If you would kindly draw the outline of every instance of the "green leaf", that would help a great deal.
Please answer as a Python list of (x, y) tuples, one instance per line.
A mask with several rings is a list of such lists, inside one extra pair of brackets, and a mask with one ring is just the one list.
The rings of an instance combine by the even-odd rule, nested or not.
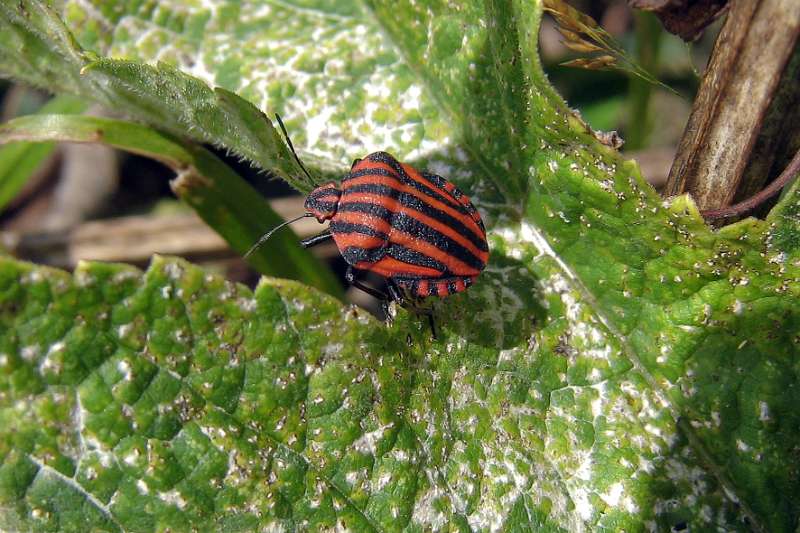
[[(56, 146), (52, 143), (35, 143), (19, 142), (0, 148), (0, 209), (6, 206), (19, 192), (31, 176), (51, 154)], [(57, 96), (45, 104), (38, 112), (43, 114), (54, 113), (80, 113), (87, 107), (85, 102), (69, 96)]]
[(416, 159), (456, 139), (395, 47), (385, 39), (377, 22), (361, 2), (355, 0), (283, 2), (255, 2), (215, 1), (173, 5), (98, 1), (67, 1), (62, 11), (83, 47), (106, 56), (150, 62), (157, 59), (171, 64), (209, 84), (233, 91), (262, 109), (280, 113), (286, 120), (295, 145), (327, 169), (339, 170), (368, 147), (391, 147), (402, 159)]
[[(366, 469), (387, 473), (387, 490), (374, 504), (387, 521), (390, 508), (408, 513), (418, 470), (403, 450), (416, 454), (413, 434), (401, 424), (410, 376), (409, 348), (361, 312), (342, 312), (339, 302), (288, 281), (264, 281), (255, 293), (180, 261), (156, 258), (146, 274), (118, 265), (81, 263), (74, 275), (0, 259), (0, 354), (0, 458), (0, 523), (4, 529), (21, 523), (40, 531), (188, 529), (191, 525), (245, 531), (271, 525), (287, 527), (333, 525), (339, 520), (358, 530), (377, 523), (360, 510), (368, 483)], [(398, 456), (373, 466), (369, 452), (379, 447)], [(366, 343), (384, 348), (372, 352), (361, 347)]]
[(800, 181), (795, 177), (793, 183), (785, 188), (783, 196), (767, 218), (767, 222), (770, 224), (767, 239), (768, 250), (772, 253), (792, 259), (800, 255)]
[[(284, 116), (296, 146), (306, 152), (303, 157), (326, 171), (338, 170), (366, 145), (405, 147), (398, 155), (416, 157), (429, 151), (450, 134), (410, 74), (365, 17), (356, 3), (341, 6), (338, 13), (322, 13), (278, 4), (258, 8), (231, 3), (212, 10), (200, 7), (187, 11), (153, 10), (151, 6), (101, 4), (87, 11), (85, 3), (66, 3), (63, 9), (73, 24), (82, 24), (81, 40), (93, 49), (114, 55), (114, 60), (87, 52), (70, 36), (55, 12), (39, 1), (28, 0), (0, 5), (0, 71), (36, 85), (82, 95), (178, 135), (222, 146), (286, 180), (299, 190), (307, 193), (317, 181), (304, 176), (273, 127), (257, 107), (232, 92)], [(344, 104), (354, 111), (360, 108), (361, 124), (354, 124), (334, 106)], [(315, 31), (321, 22), (333, 24), (322, 36)], [(323, 47), (314, 44), (329, 36), (331, 45)], [(351, 50), (347, 63), (342, 58), (343, 46)], [(151, 65), (118, 57), (160, 62)], [(199, 79), (184, 73), (178, 66), (200, 75)], [(206, 83), (219, 86), (212, 91)]]
[[(145, 126), (118, 120), (76, 115), (32, 115), (14, 119), (0, 126), (0, 143), (18, 140), (103, 143), (114, 147), (158, 160), (173, 169), (178, 174), (171, 184), (174, 192), (187, 203), (238, 252), (243, 254), (269, 228), (283, 222), (264, 199), (226, 165), (207, 150), (178, 140)], [(340, 285), (328, 269), (322, 265), (307, 251), (298, 246), (298, 237), (288, 229), (272, 238), (268, 247), (262, 247), (250, 256), (250, 260), (261, 273), (301, 280), (341, 298), (342, 293)]]
[[(385, 326), (297, 284), (266, 280), (254, 295), (178, 261), (158, 259), (144, 276), (120, 266), (83, 265), (74, 276), (6, 261), (0, 286), (2, 461), (0, 492), (7, 528), (160, 530), (212, 529), (495, 530), (654, 530), (796, 531), (800, 517), (798, 342), (800, 335), (800, 264), (797, 187), (765, 221), (747, 220), (714, 232), (706, 226), (687, 197), (664, 204), (631, 163), (598, 142), (547, 83), (536, 53), (540, 3), (492, 0), (481, 3), (368, 1), (369, 11), (324, 12), (312, 2), (276, 6), (298, 16), (254, 25), (249, 5), (221, 2), (183, 8), (149, 4), (117, 10), (107, 2), (65, 4), (83, 42), (100, 53), (127, 47), (137, 59), (168, 57), (183, 64), (202, 54), (204, 70), (217, 73), (213, 58), (230, 53), (232, 35), (299, 56), (330, 51), (349, 81), (358, 71), (353, 39), (337, 39), (336, 31), (360, 24), (391, 56), (370, 90), (380, 94), (403, 73), (429, 92), (431, 123), (446, 123), (448, 144), (429, 132), (439, 151), (419, 154), (433, 170), (453, 179), (472, 197), (490, 229), (491, 263), (471, 290), (434, 304), (440, 337), (433, 340), (423, 322), (400, 310), (393, 326)], [(168, 69), (102, 59), (97, 65), (98, 89), (142, 120), (151, 120), (167, 106), (167, 129), (176, 113), (197, 116), (188, 76), (176, 97), (158, 82)], [(70, 43), (57, 24), (42, 29), (40, 22), (11, 24), (22, 40), (52, 45), (35, 49), (46, 57)], [(298, 102), (324, 91), (296, 88), (276, 60), (258, 73)], [(362, 107), (338, 102), (338, 124), (362, 124)], [(44, 58), (29, 74), (40, 77), (58, 66)], [(334, 114), (309, 104), (310, 115), (326, 120)], [(379, 145), (359, 150), (342, 143), (349, 160)], [(274, 37), (290, 34), (301, 36), (288, 47)]]
[[(491, 1), (483, 15), (491, 20), (486, 42), (498, 39), (526, 57), (501, 63), (484, 81), (522, 99), (545, 123), (535, 120), (512, 125), (510, 138), (517, 140), (530, 191), (520, 236), (534, 245), (528, 253), (541, 252), (558, 263), (583, 304), (589, 306), (610, 335), (618, 339), (624, 360), (649, 385), (663, 414), (669, 414), (689, 440), (704, 469), (715, 476), (757, 528), (792, 531), (797, 524), (798, 510), (793, 501), (800, 488), (797, 471), (786, 469), (796, 443), (799, 418), (795, 415), (797, 368), (792, 361), (797, 353), (797, 266), (786, 253), (763, 253), (770, 234), (765, 225), (751, 220), (713, 234), (685, 198), (665, 209), (654, 191), (641, 178), (636, 168), (593, 140), (546, 83), (535, 57), (536, 14), (530, 4), (518, 5), (506, 15), (494, 14)], [(614, 483), (622, 483), (624, 494), (634, 493), (649, 481), (629, 478), (631, 472), (608, 475), (614, 461), (600, 460), (607, 451), (595, 449), (596, 457), (585, 481), (597, 494)], [(453, 77), (440, 63), (419, 63), (421, 75), (431, 77), (433, 86), (452, 94)], [(438, 10), (429, 5), (412, 15), (423, 27), (451, 13), (443, 4)], [(464, 123), (487, 120), (484, 114), (460, 114)], [(486, 132), (504, 123), (488, 119)], [(479, 23), (477, 18), (461, 22), (467, 27)], [(391, 3), (391, 10), (403, 12), (403, 6)], [(473, 57), (466, 46), (463, 62)], [(378, 13), (390, 8), (379, 3)], [(450, 110), (455, 118), (457, 99)], [(489, 145), (480, 155), (491, 154)]]
[(0, 4), (0, 71), (35, 85), (81, 95), (104, 104), (107, 108), (127, 113), (178, 136), (188, 137), (226, 147), (267, 169), (303, 190), (308, 190), (315, 184), (302, 171), (268, 118), (253, 105), (223, 88), (211, 89), (204, 83), (167, 64), (152, 66), (140, 63), (99, 58), (83, 50), (74, 40), (55, 12), (43, 2), (27, 0), (22, 2)]
[[(375, 11), (409, 58), (425, 49), (447, 48), (433, 32), (422, 47), (420, 32), (403, 31), (407, 26), (432, 27), (455, 15), (462, 28), (487, 26), (490, 31), (467, 34), (457, 51), (441, 61), (413, 61), (419, 72), (439, 94), (451, 96), (465, 89), (456, 73), (465, 72), (480, 58), (497, 58), (479, 79), (488, 87), (497, 87), (517, 112), (505, 116), (531, 116), (529, 120), (511, 121), (465, 106), (457, 97), (439, 98), (457, 124), (484, 132), (485, 140), (476, 158), (507, 162), (512, 173), (516, 170), (529, 186), (524, 219), (511, 243), (518, 253), (542, 253), (560, 266), (564, 280), (609, 336), (616, 338), (625, 369), (638, 375), (654, 398), (650, 417), (669, 416), (676, 425), (662, 436), (684, 434), (704, 471), (714, 476), (754, 527), (769, 530), (794, 530), (800, 511), (795, 503), (800, 487), (800, 475), (791, 467), (800, 420), (793, 407), (799, 400), (795, 359), (798, 353), (797, 265), (786, 251), (763, 253), (771, 234), (766, 225), (750, 220), (714, 233), (705, 226), (691, 203), (684, 198), (665, 208), (653, 189), (642, 180), (635, 165), (622, 162), (617, 154), (596, 142), (546, 82), (536, 55), (538, 5), (531, 3), (486, 2), (485, 9), (459, 10), (456, 16), (446, 3), (375, 2)], [(611, 486), (630, 496), (653, 484), (635, 468), (619, 469), (619, 459), (595, 442), (589, 450), (592, 459), (588, 470), (582, 471), (579, 489), (601, 497)], [(605, 526), (626, 515), (644, 521), (645, 509), (635, 504), (619, 515), (607, 515), (596, 507), (585, 517)], [(516, 142), (517, 161), (505, 159), (498, 138)], [(607, 383), (607, 375), (582, 375), (582, 387)], [(695, 503), (691, 520), (705, 528), (701, 504)], [(583, 411), (575, 417), (599, 422), (610, 418)], [(390, 23), (390, 13), (406, 13), (402, 21)], [(628, 449), (638, 447), (620, 434)]]

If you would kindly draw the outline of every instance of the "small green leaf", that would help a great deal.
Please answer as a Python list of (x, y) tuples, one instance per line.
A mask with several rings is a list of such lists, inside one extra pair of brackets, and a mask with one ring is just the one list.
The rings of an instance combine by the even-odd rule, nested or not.
[[(0, 209), (6, 206), (19, 192), (31, 176), (49, 156), (55, 148), (54, 143), (37, 143), (19, 142), (0, 148)], [(81, 113), (86, 107), (85, 101), (69, 96), (57, 96), (45, 104), (38, 112), (42, 114), (63, 113)]]
[[(178, 175), (171, 185), (177, 195), (195, 209), (202, 218), (228, 241), (234, 250), (243, 253), (268, 229), (283, 221), (262, 197), (215, 156), (203, 148), (187, 143), (183, 143), (167, 135), (142, 125), (118, 120), (76, 115), (32, 115), (18, 118), (0, 126), (0, 143), (19, 140), (32, 141), (98, 142), (155, 159), (172, 168)], [(296, 234), (287, 229), (251, 255), (250, 260), (261, 272), (301, 280), (337, 296), (342, 294), (340, 285), (327, 268), (323, 266), (307, 251), (298, 246)]]
[(0, 71), (51, 90), (55, 88), (94, 99), (109, 108), (128, 112), (173, 134), (224, 146), (282, 177), (301, 190), (309, 190), (314, 184), (301, 170), (278, 133), (264, 114), (251, 104), (232, 93), (219, 89), (215, 92), (204, 83), (167, 64), (152, 66), (136, 62), (98, 58), (80, 48), (53, 10), (45, 2), (27, 1), (0, 5)]

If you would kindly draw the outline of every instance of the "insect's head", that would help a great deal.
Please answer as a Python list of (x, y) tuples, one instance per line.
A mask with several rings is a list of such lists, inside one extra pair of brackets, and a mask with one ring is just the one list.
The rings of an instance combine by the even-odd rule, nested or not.
[(314, 189), (307, 197), (304, 205), (306, 210), (310, 213), (321, 223), (332, 218), (337, 212), (341, 191), (333, 181)]

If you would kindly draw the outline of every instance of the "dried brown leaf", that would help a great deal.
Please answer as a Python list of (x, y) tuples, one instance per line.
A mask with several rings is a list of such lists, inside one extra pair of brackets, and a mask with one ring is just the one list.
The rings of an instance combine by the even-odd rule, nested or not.
[(561, 63), (562, 66), (589, 69), (587, 70), (598, 70), (616, 66), (616, 58), (609, 55), (605, 55), (593, 58), (580, 58)]
[(605, 50), (601, 47), (583, 40), (577, 41), (562, 41), (562, 44), (569, 49), (581, 53), (589, 53), (602, 51)]
[(582, 40), (581, 35), (577, 32), (572, 31), (564, 28), (560, 26), (556, 26), (556, 30), (568, 41), (575, 42)]
[(590, 28), (600, 28), (597, 22), (591, 17), (577, 10), (562, 0), (544, 0), (543, 6), (544, 10), (552, 14), (561, 27), (580, 33), (584, 32)]

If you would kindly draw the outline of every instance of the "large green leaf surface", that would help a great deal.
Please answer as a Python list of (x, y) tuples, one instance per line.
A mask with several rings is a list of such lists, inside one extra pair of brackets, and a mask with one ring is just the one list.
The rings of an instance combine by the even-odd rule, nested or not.
[(306, 0), (286, 2), (241, 2), (237, 0), (215, 0), (211, 2), (141, 2), (115, 3), (79, 0), (66, 2), (64, 12), (68, 22), (78, 29), (76, 35), (84, 47), (117, 58), (166, 61), (210, 84), (231, 90), (262, 108), (282, 113), (298, 146), (303, 147), (306, 156), (315, 156), (325, 163), (349, 164), (357, 153), (377, 147), (390, 147), (404, 158), (414, 158), (446, 144), (450, 131), (414, 74), (401, 59), (402, 52), (385, 39), (378, 23), (362, 2), (350, 0)]
[[(169, 10), (146, 2), (118, 11), (99, 1), (66, 3), (65, 11), (83, 45), (100, 53), (126, 54), (130, 62), (104, 59), (58, 84), (84, 94), (91, 83), (136, 117), (204, 141), (208, 137), (268, 168), (285, 163), (251, 157), (252, 139), (231, 128), (229, 137), (192, 125), (197, 81), (164, 66), (144, 66), (132, 60), (168, 59), (260, 104), (306, 110), (336, 127), (354, 127), (380, 100), (361, 100), (364, 108), (288, 82), (296, 65), (279, 54), (316, 58), (323, 67), (312, 83), (326, 84), (335, 66), (355, 77), (362, 54), (379, 50), (389, 60), (365, 62), (374, 85), (351, 89), (391, 99), (393, 79), (424, 88), (419, 104), (446, 133), (424, 137), (442, 145), (433, 152), (416, 151), (433, 169), (452, 178), (474, 199), (490, 229), (491, 263), (474, 287), (435, 306), (441, 336), (433, 340), (423, 322), (401, 310), (393, 326), (386, 326), (300, 285), (266, 279), (254, 294), (174, 260), (157, 259), (145, 274), (120, 266), (84, 264), (73, 276), (7, 260), (0, 271), (1, 501), (5, 528), (132, 530), (223, 528), (230, 530), (343, 528), (380, 531), (473, 530), (559, 531), (659, 529), (796, 531), (800, 514), (798, 347), (800, 340), (800, 198), (796, 186), (765, 221), (749, 220), (712, 232), (687, 198), (665, 204), (641, 178), (636, 166), (599, 144), (548, 85), (535, 54), (541, 6), (534, 2), (371, 2), (331, 13), (313, 2), (272, 2), (259, 23), (247, 17), (249, 4), (206, 2)], [(76, 48), (45, 9), (32, 2), (25, 17), (9, 3), (0, 22), (38, 52), (72, 54)], [(395, 139), (386, 147), (371, 137), (363, 150), (309, 133), (300, 143), (323, 160), (342, 161), (381, 147), (412, 156), (414, 148)], [(0, 69), (41, 84), (61, 65), (19, 65), (13, 48), (2, 50)], [(274, 47), (259, 55), (219, 45), (232, 34)], [(274, 81), (276, 90), (258, 96), (256, 78)], [(366, 40), (338, 37), (359, 26)], [(233, 55), (228, 72), (214, 59)], [(158, 84), (176, 77), (186, 82), (179, 87)], [(201, 100), (213, 112), (222, 100)], [(366, 51), (358, 48), (369, 39), (380, 40)]]

